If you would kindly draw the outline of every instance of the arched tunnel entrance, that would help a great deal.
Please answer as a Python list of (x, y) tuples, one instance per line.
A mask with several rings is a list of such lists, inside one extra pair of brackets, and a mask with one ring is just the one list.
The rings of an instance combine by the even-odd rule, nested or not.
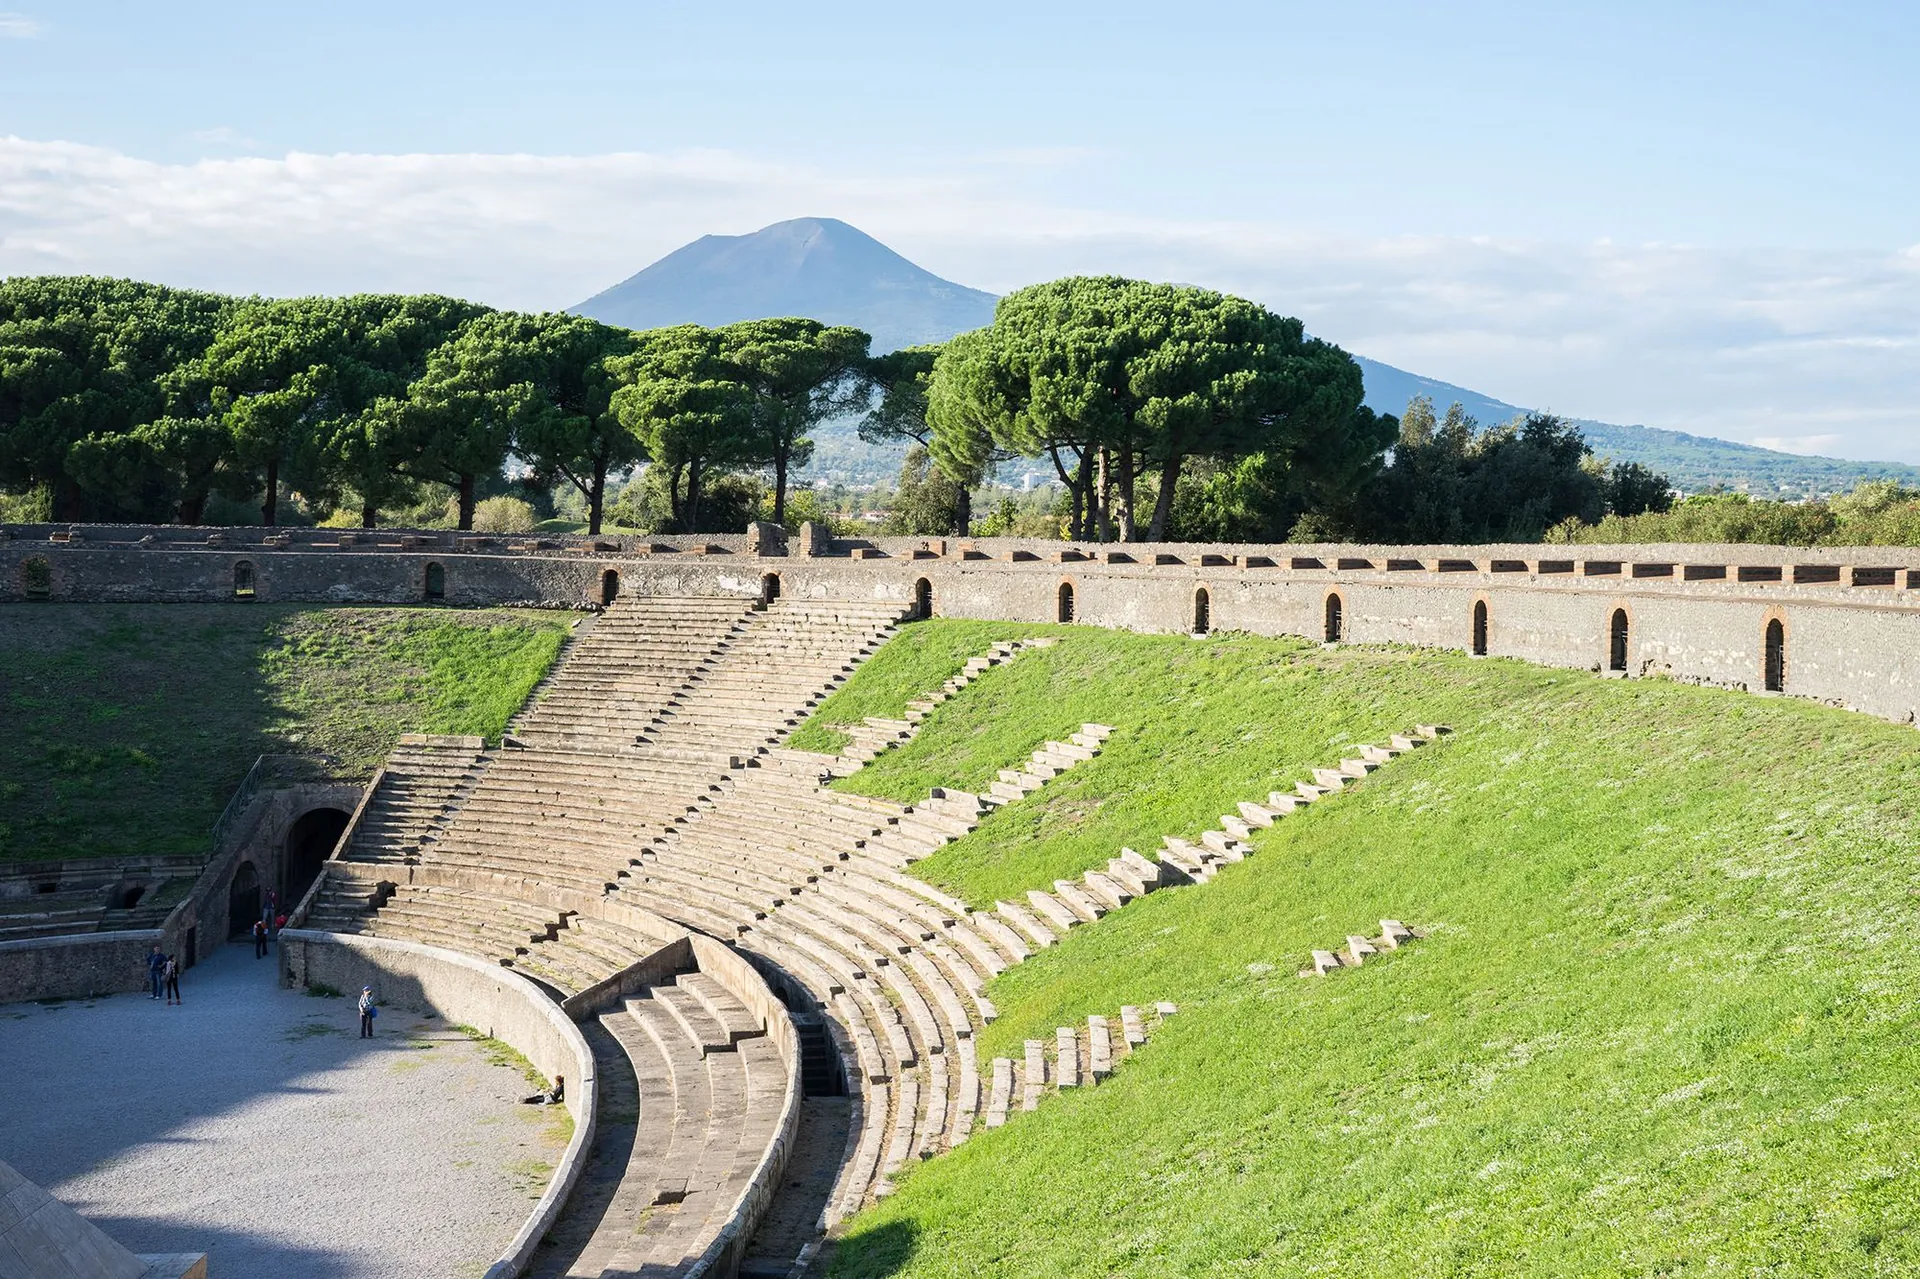
[(282, 910), (290, 914), (318, 877), (322, 864), (330, 855), (350, 820), (349, 814), (337, 808), (323, 807), (306, 812), (294, 822), (288, 833), (279, 902)]
[(249, 932), (253, 923), (261, 917), (262, 891), (257, 868), (252, 861), (244, 861), (235, 871), (229, 890), (229, 938), (243, 937)]

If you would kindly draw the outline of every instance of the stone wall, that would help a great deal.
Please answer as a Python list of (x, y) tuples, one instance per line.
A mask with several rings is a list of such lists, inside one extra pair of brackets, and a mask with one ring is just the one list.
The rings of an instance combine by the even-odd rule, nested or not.
[(551, 1227), (583, 1169), (596, 1124), (596, 1087), (593, 1057), (585, 1038), (561, 1010), (528, 980), (496, 964), (433, 947), (402, 941), (289, 928), (281, 934), (280, 959), (282, 980), (292, 987), (328, 986), (350, 998), (370, 984), (382, 1005), (435, 1014), (450, 1024), (466, 1025), (505, 1043), (527, 1058), (542, 1075), (566, 1077), (565, 1102), (574, 1119), (574, 1132), (546, 1191), (506, 1252), (487, 1272), (487, 1279), (511, 1279), (524, 1269), (541, 1239)]
[(166, 935), (162, 928), (105, 933), (81, 934), (0, 942), (0, 1003), (28, 999), (80, 998), (92, 995), (144, 990), (148, 985), (146, 957), (153, 944), (165, 945)]
[(793, 539), (792, 554), (757, 554), (779, 543), (740, 536), (673, 540), (468, 538), (443, 532), (374, 534), (343, 548), (327, 531), (194, 530), (91, 526), (11, 526), (0, 546), (0, 600), (25, 600), (27, 559), (47, 562), (53, 601), (233, 600), (236, 566), (244, 564), (253, 599), (346, 603), (426, 603), (427, 565), (436, 564), (447, 603), (595, 607), (610, 572), (623, 593), (764, 596), (772, 585), (785, 598), (884, 600), (912, 607), (924, 588), (937, 615), (1033, 622), (1058, 621), (1067, 587), (1074, 621), (1154, 632), (1185, 632), (1194, 626), (1197, 592), (1206, 591), (1211, 629), (1325, 639), (1329, 595), (1339, 598), (1341, 640), (1471, 649), (1475, 604), (1486, 608), (1487, 655), (1596, 670), (1608, 666), (1613, 614), (1628, 618), (1625, 671), (1755, 690), (1764, 685), (1766, 625), (1780, 622), (1786, 658), (1785, 692), (1910, 723), (1920, 708), (1920, 558), (1905, 548), (1789, 548), (1739, 545), (1246, 546), (1189, 544), (1084, 545), (1023, 539)]

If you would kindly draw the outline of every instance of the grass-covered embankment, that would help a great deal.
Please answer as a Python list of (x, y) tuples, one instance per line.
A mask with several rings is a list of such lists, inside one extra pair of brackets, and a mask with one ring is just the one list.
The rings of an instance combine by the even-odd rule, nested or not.
[(0, 779), (0, 860), (206, 851), (209, 828), (256, 757), (264, 752), (335, 756), (346, 775), (370, 775), (402, 731), (497, 734), (556, 656), (571, 619), (533, 612), (215, 604), (211, 605), (22, 605), (0, 608), (0, 740), (8, 743)]
[[(1259, 854), (1205, 886), (1164, 890), (1070, 936), (991, 983), (1002, 1017), (982, 1038), (982, 1059), (1124, 1003), (1173, 998), (1184, 1008), (1105, 1086), (1061, 1097), (912, 1171), (893, 1197), (854, 1220), (834, 1270), (837, 1276), (1341, 1274), (1897, 1274), (1920, 1268), (1920, 1194), (1911, 1114), (1920, 1049), (1920, 944), (1913, 931), (1920, 742), (1913, 730), (1804, 703), (1451, 656), (1238, 639), (1207, 643), (1089, 632), (970, 688), (911, 746), (875, 767), (923, 773), (974, 768), (975, 726), (1012, 718), (1055, 736), (1066, 719), (1124, 725), (1107, 750), (920, 866), (975, 900), (1046, 882), (1058, 867), (1090, 864), (1124, 841), (1144, 850), (1267, 788), (1237, 775), (1264, 763), (1292, 778), (1338, 754), (1329, 747), (1434, 717), (1459, 731), (1258, 837)], [(1313, 947), (1332, 947), (1387, 915), (1434, 931), (1408, 950), (1320, 980), (1295, 976)], [(1152, 754), (1123, 755), (1127, 735), (1155, 741)]]

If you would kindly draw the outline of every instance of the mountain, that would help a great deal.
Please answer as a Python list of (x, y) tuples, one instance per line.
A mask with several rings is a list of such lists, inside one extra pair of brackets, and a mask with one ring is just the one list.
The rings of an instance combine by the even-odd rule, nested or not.
[(803, 218), (777, 223), (745, 236), (706, 236), (671, 253), (635, 275), (571, 308), (574, 313), (638, 330), (688, 322), (717, 325), (743, 320), (795, 315), (860, 327), (872, 334), (876, 352), (941, 340), (991, 322), (996, 296), (941, 279), (848, 224), (832, 218)]
[[(996, 297), (935, 276), (844, 221), (828, 218), (802, 218), (777, 223), (745, 236), (703, 236), (570, 310), (612, 324), (641, 329), (689, 322), (716, 325), (749, 319), (797, 315), (861, 327), (873, 335), (876, 352), (941, 340), (991, 322)], [(1576, 419), (1595, 453), (1619, 461), (1641, 461), (1687, 492), (1720, 485), (1766, 495), (1795, 496), (1843, 491), (1866, 479), (1890, 478), (1920, 488), (1920, 467), (1789, 454), (1680, 432)], [(1398, 416), (1414, 395), (1428, 395), (1441, 413), (1456, 400), (1482, 425), (1502, 424), (1529, 411), (1480, 393), (1355, 355), (1363, 371), (1368, 406)], [(856, 484), (892, 478), (904, 452), (860, 443), (851, 420), (825, 424), (818, 432), (809, 477)]]

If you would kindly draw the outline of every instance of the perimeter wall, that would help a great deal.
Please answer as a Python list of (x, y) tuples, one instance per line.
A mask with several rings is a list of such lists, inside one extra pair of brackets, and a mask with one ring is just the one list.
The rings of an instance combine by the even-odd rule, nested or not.
[(1547, 665), (1669, 677), (1755, 691), (1776, 690), (1907, 722), (1920, 710), (1920, 557), (1907, 548), (1806, 548), (1681, 544), (1614, 546), (1093, 545), (1017, 539), (833, 539), (809, 525), (791, 544), (777, 529), (663, 542), (625, 537), (506, 538), (431, 531), (340, 534), (331, 531), (114, 526), (0, 525), (0, 601), (48, 607), (64, 602), (248, 601), (597, 607), (611, 592), (892, 601), (945, 616), (1040, 622), (1064, 620), (1153, 632), (1205, 629), (1481, 651)]

